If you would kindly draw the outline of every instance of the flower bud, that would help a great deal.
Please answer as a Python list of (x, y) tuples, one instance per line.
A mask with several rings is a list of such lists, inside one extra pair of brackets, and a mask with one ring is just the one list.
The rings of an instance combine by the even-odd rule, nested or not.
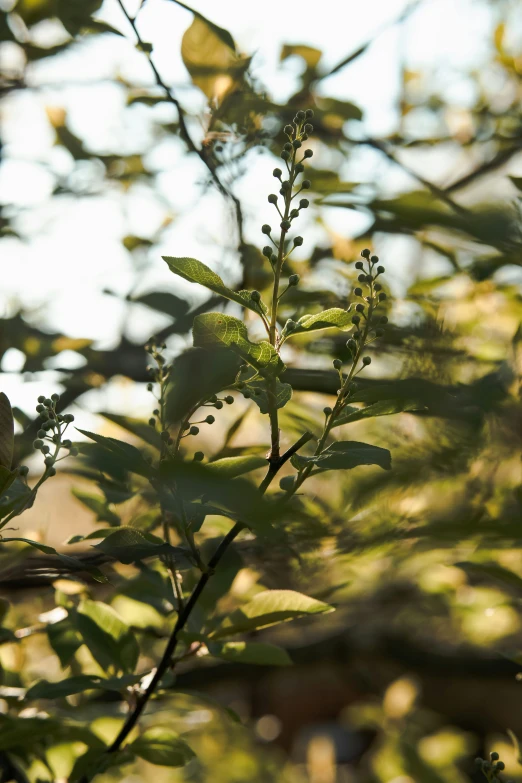
[(198, 427), (194, 425), (190, 427), (189, 434), (194, 436), (198, 434), (199, 434), (199, 427)]
[(379, 274), (383, 274), (385, 271), (385, 267), (381, 266), (379, 266), (377, 267), (377, 271)]
[(361, 252), (361, 256), (364, 258), (369, 259), (371, 251), (368, 249), (363, 249)]
[(296, 236), (293, 241), (294, 242), (294, 246), (302, 246), (303, 242), (303, 237), (301, 236)]
[(492, 761), (496, 761), (499, 760), (499, 756), (498, 752), (494, 752), (496, 751), (490, 753), (490, 758)]
[(327, 406), (325, 408), (324, 406), (323, 412), (325, 415), (326, 416), (330, 416), (332, 413), (333, 412), (331, 407)]
[(280, 179), (282, 175), (282, 173), (281, 169), (277, 168), (276, 167), (273, 171), (273, 176)]
[(215, 403), (214, 407), (218, 410), (221, 410), (223, 407), (223, 402), (220, 400), (219, 400)]
[(372, 255), (370, 259), (371, 263), (374, 264), (378, 262), (379, 261), (379, 257), (376, 255)]
[(356, 341), (352, 338), (350, 338), (346, 343), (346, 347), (352, 352), (356, 350), (357, 346), (357, 345)]
[(359, 297), (362, 296), (363, 292), (361, 288), (359, 287), (358, 287), (354, 289), (354, 295)]
[(308, 134), (306, 133), (302, 133), (301, 137), (301, 141), (306, 141), (308, 138)]
[(283, 150), (289, 152), (291, 152), (293, 148), (291, 143), (289, 142), (288, 142), (284, 144)]
[(40, 403), (44, 403), (45, 401), (45, 396), (41, 395), (37, 398), (39, 404)]
[(362, 360), (363, 365), (368, 366), (370, 363), (371, 365), (371, 357), (367, 356), (364, 356)]
[(382, 288), (381, 284), (377, 283), (375, 283), (374, 288), (375, 291), (377, 292), (381, 290)]
[(40, 450), (43, 452), (41, 453), (47, 454), (50, 452), (50, 448), (47, 444), (43, 444), (40, 448)]
[(269, 246), (265, 246), (262, 251), (263, 255), (264, 256), (269, 259), (272, 257), (273, 252), (271, 247)]
[(311, 109), (307, 109), (305, 113), (305, 117), (308, 119), (309, 119), (313, 118), (314, 114), (313, 110)]
[(310, 149), (308, 149), (304, 151), (304, 158), (311, 158), (313, 155), (313, 151)]
[(337, 359), (333, 360), (333, 365), (334, 369), (339, 370), (342, 368), (342, 362), (340, 359)]
[(312, 133), (313, 131), (313, 125), (309, 123), (306, 123), (304, 127), (304, 131), (308, 134)]
[(29, 472), (29, 468), (27, 466), (23, 465), (22, 465), (18, 467), (18, 472), (20, 476), (27, 476)]
[(53, 393), (51, 396), (51, 400), (56, 402), (60, 399), (60, 395), (56, 393)]
[(294, 149), (295, 150), (299, 149), (302, 145), (302, 142), (298, 139), (297, 139), (292, 142), (292, 145)]
[(215, 421), (215, 417), (212, 415), (208, 415), (205, 420), (206, 423), (209, 424), (213, 424)]
[(364, 305), (360, 303), (356, 305), (356, 311), (362, 313), (364, 312)]
[(48, 471), (48, 475), (52, 477), (56, 475), (56, 470), (54, 467), (50, 467)]
[(276, 194), (270, 194), (268, 197), (268, 202), (274, 204), (276, 204), (278, 199)]
[(72, 414), (65, 414), (64, 417), (64, 421), (67, 423), (72, 423), (74, 420), (74, 415)]
[(33, 447), (38, 450), (42, 448), (44, 444), (44, 441), (40, 439), (37, 439), (33, 441)]
[(496, 770), (501, 771), (503, 771), (505, 768), (505, 763), (501, 761), (498, 761), (496, 764)]
[(363, 283), (367, 282), (366, 281), (366, 275), (364, 274), (360, 274), (358, 277), (358, 282)]
[(355, 263), (355, 268), (359, 270), (365, 269), (364, 268), (364, 263), (359, 261)]
[(259, 291), (255, 290), (251, 292), (250, 295), (251, 300), (257, 303), (259, 303), (261, 299), (261, 295), (260, 295)]
[(280, 155), (280, 156), (283, 160), (288, 161), (290, 157), (290, 153), (288, 151), (284, 150), (283, 150)]
[(388, 322), (388, 318), (386, 316), (382, 316), (380, 319), (380, 323), (383, 324), (387, 324)]
[(45, 398), (44, 401), (44, 405), (47, 407), (51, 407), (52, 405), (52, 400), (48, 398)]
[(268, 224), (264, 224), (262, 227), (262, 233), (267, 234), (265, 235), (270, 235), (271, 231), (271, 227)]
[(224, 400), (226, 404), (230, 405), (234, 403), (234, 397), (230, 395), (229, 395), (225, 397)]
[(308, 208), (309, 204), (309, 200), (307, 199), (301, 199), (299, 203), (299, 207), (300, 209), (304, 209)]
[(193, 457), (193, 461), (198, 462), (200, 462), (204, 460), (204, 453), (200, 451), (198, 451), (194, 453)]
[(311, 186), (311, 182), (308, 180), (303, 180), (302, 184), (302, 188), (305, 189), (309, 189)]
[(290, 229), (291, 225), (289, 220), (283, 220), (280, 225), (282, 230), (284, 231), (288, 231)]
[(288, 180), (284, 180), (281, 184), (281, 190), (286, 191), (290, 190), (291, 188), (290, 182)]
[(306, 115), (307, 116), (304, 111), (300, 110), (296, 113), (295, 118), (295, 120), (299, 122), (305, 119)]
[(288, 124), (284, 127), (284, 133), (287, 135), (292, 135), (294, 130), (292, 125)]
[(358, 325), (360, 322), (360, 316), (356, 315), (354, 315), (351, 320), (354, 325)]
[(294, 219), (295, 218), (299, 216), (299, 210), (297, 209), (292, 209), (292, 211), (290, 213), (290, 218)]
[(380, 292), (378, 296), (379, 301), (383, 301), (386, 300), (387, 297), (385, 293), (384, 292)]
[[(300, 280), (300, 276), (297, 274), (293, 274), (289, 276), (288, 283), (289, 286), (296, 286), (298, 285)], [(295, 245), (295, 241), (294, 239), (294, 243)]]
[(50, 466), (53, 465), (54, 460), (53, 459), (51, 456), (47, 456), (44, 460), (44, 462), (46, 466)]
[(42, 413), (45, 409), (44, 405), (40, 404), (36, 406), (36, 410), (38, 413)]
[(295, 172), (298, 174), (304, 172), (304, 166), (302, 163), (298, 163), (295, 167)]
[(72, 446), (72, 442), (68, 439), (67, 439), (63, 441), (63, 446), (68, 449), (70, 449)]
[(251, 398), (251, 392), (247, 389), (245, 389), (243, 393), (244, 398), (247, 399)]

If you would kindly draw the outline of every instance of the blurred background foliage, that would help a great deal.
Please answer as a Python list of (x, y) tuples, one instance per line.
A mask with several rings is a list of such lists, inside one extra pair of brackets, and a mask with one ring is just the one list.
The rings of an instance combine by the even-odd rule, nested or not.
[[(195, 160), (201, 204), (208, 193), (220, 201), (221, 229), (208, 243), (230, 284), (262, 291), (270, 282), (260, 250), (262, 218), (245, 205), (245, 183), (262, 150), (263, 172), (254, 185), (265, 201), (286, 124), (300, 108), (314, 107), (312, 193), (304, 246), (289, 266), (303, 281), (285, 297), (282, 316), (295, 318), (326, 306), (346, 306), (357, 275), (354, 263), (363, 247), (372, 246), (387, 267), (388, 331), (374, 347), (372, 369), (361, 381), (355, 404), (391, 400), (398, 415), (360, 416), (345, 427), (349, 437), (390, 448), (394, 459), (391, 473), (369, 468), (314, 480), (287, 520), (285, 546), (244, 540), (203, 602), (223, 613), (264, 586), (300, 589), (336, 605), (335, 615), (255, 635), (286, 647), (295, 665), (289, 669), (199, 661), (181, 668), (172, 697), (157, 703), (147, 720), (164, 719), (188, 735), (200, 761), (179, 771), (137, 765), (107, 772), (100, 780), (214, 781), (310, 781), (314, 783), (462, 783), (482, 780), (471, 760), (495, 746), (514, 781), (522, 779), (507, 729), (522, 737), (521, 692), (516, 678), (522, 662), (522, 483), (521, 474), (522, 274), (522, 26), (517, 2), (474, 2), (467, 13), (487, 12), (488, 54), (464, 74), (466, 99), (452, 98), (441, 75), (444, 63), (424, 72), (402, 65), (393, 127), (379, 137), (367, 134), (359, 105), (328, 94), (328, 78), (358, 66), (375, 40), (367, 39), (332, 66), (321, 49), (288, 38), (280, 48), (280, 68), (293, 63), (294, 89), (278, 101), (257, 74), (256, 53), (242, 51), (213, 8), (212, 21), (188, 6), (180, 51), (188, 78), (181, 90), (169, 86), (155, 64), (154, 34), (137, 36), (115, 0), (20, 0), (3, 4), (0, 19), (5, 168), (18, 153), (12, 118), (21, 102), (38, 102), (56, 155), (31, 161), (53, 179), (44, 215), (9, 194), (15, 180), (4, 177), (0, 244), (7, 276), (10, 256), (45, 230), (48, 217), (108, 194), (124, 204), (138, 193), (160, 205), (154, 230), (121, 232), (121, 251), (133, 261), (122, 285), (105, 285), (103, 313), (114, 308), (118, 324), (106, 341), (50, 328), (49, 311), (14, 296), (5, 297), (0, 329), (3, 380), (15, 378), (20, 387), (51, 384), (61, 391), (60, 405), (96, 421), (97, 430), (146, 448), (155, 435), (147, 426), (145, 339), (154, 328), (174, 356), (170, 409), (181, 418), (210, 378), (226, 383), (234, 366), (203, 360), (187, 337), (194, 315), (223, 305), (158, 277), (152, 286), (146, 272), (164, 250), (179, 256), (169, 233), (184, 214), (167, 199), (164, 173), (161, 160), (150, 153), (174, 143), (187, 160)], [(150, 665), (170, 624), (162, 567), (112, 566), (111, 585), (98, 585), (21, 546), (16, 558), (0, 549), (0, 590), (9, 600), (0, 639), (0, 711), (19, 705), (26, 688), (39, 678), (60, 678), (53, 631), (41, 632), (77, 594), (102, 595), (144, 637)], [(125, 523), (150, 531), (158, 523), (144, 493), (123, 474), (100, 483), (94, 446), (76, 466), (63, 469), (28, 515), (30, 529), (56, 546), (92, 527)], [(98, 144), (45, 87), (49, 62), (65, 85), (69, 55), (79, 51), (88, 70), (101, 39), (119, 40), (150, 64), (136, 84), (115, 67), (110, 79), (117, 87), (126, 128), (140, 127), (132, 143)], [(295, 395), (280, 417), (286, 441), (317, 425), (338, 384), (330, 360), (348, 358), (344, 334), (327, 332), (298, 338), (284, 356)], [(266, 452), (267, 426), (244, 400), (238, 400), (201, 439), (208, 458)], [(71, 716), (80, 703), (98, 736), (110, 738), (121, 720), (118, 702), (106, 695), (63, 699), (62, 716)], [(75, 743), (59, 738), (29, 767), (28, 780), (66, 780), (76, 755)], [(27, 460), (37, 428), (29, 405), (16, 407), (18, 461)], [(68, 664), (73, 674), (99, 672), (98, 664), (72, 640)], [(394, 23), (413, 34), (423, 1), (406, 5)], [(358, 24), (356, 6), (340, 11), (330, 24)], [(218, 517), (207, 531), (210, 540), (224, 529)], [(42, 259), (46, 275), (54, 279), (53, 259)], [(95, 124), (105, 123), (102, 100)], [(70, 297), (81, 297), (81, 287), (71, 285)], [(132, 19), (139, 4), (128, 3)]]

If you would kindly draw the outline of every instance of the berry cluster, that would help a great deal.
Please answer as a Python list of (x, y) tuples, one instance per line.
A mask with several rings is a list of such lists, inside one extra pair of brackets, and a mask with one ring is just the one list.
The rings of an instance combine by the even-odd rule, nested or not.
[[(292, 248), (284, 255), (284, 245), (287, 233), (291, 229), (293, 221), (299, 216), (301, 210), (306, 209), (309, 205), (308, 199), (300, 198), (298, 206), (293, 206), (292, 202), (302, 191), (311, 188), (310, 180), (304, 179), (294, 193), (295, 184), (298, 176), (304, 172), (304, 160), (313, 157), (313, 151), (309, 149), (305, 150), (300, 160), (297, 159), (298, 152), (313, 130), (313, 126), (307, 121), (313, 117), (313, 111), (309, 109), (305, 111), (298, 111), (292, 124), (285, 125), (284, 132), (289, 140), (284, 144), (281, 155), (286, 167), (286, 177), (280, 168), (275, 168), (272, 175), (279, 180), (280, 186), (279, 193), (282, 198), (282, 207), (280, 207), (278, 194), (270, 194), (267, 201), (274, 205), (279, 215), (281, 233), (279, 243), (272, 238), (272, 226), (264, 224), (261, 230), (271, 240), (273, 247), (268, 245), (263, 248), (263, 254), (269, 261), (273, 267), (287, 258), (295, 247), (303, 245), (303, 236), (294, 236)], [(300, 278), (296, 275), (291, 275), (292, 282), (288, 281), (288, 287), (298, 284)]]
[[(36, 410), (40, 415), (42, 421), (33, 444), (34, 448), (42, 452), (46, 469), (46, 476), (53, 476), (57, 473), (54, 464), (65, 456), (59, 457), (59, 453), (62, 449), (66, 449), (72, 457), (79, 453), (70, 440), (63, 437), (68, 426), (74, 419), (73, 414), (61, 414), (56, 412), (56, 404), (59, 400), (59, 395), (55, 393), (49, 399), (42, 395), (38, 399)], [(20, 470), (21, 475), (27, 475), (27, 469), (25, 465)]]
[[(483, 773), (488, 783), (502, 783), (499, 773), (505, 769), (505, 763), (499, 760), (499, 754), (496, 752), (491, 752), (489, 761), (479, 757), (475, 759), (475, 764)], [(513, 783), (513, 781), (506, 781), (506, 783)]]

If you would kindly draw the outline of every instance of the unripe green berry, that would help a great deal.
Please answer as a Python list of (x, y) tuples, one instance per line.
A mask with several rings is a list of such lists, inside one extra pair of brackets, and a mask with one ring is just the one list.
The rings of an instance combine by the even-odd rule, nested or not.
[(271, 227), (267, 224), (264, 224), (261, 229), (263, 234), (270, 235), (271, 231)]
[(291, 143), (290, 142), (286, 142), (284, 145), (283, 150), (289, 152), (291, 152), (293, 148)]
[(378, 263), (379, 259), (380, 258), (376, 255), (372, 255), (370, 259), (371, 263), (373, 264)]
[(53, 461), (53, 457), (49, 456), (47, 456), (44, 460), (44, 462), (46, 466), (50, 466), (53, 465), (54, 459)]
[(360, 316), (356, 315), (354, 315), (351, 320), (353, 324), (358, 325), (360, 322)]
[(359, 287), (358, 287), (354, 289), (354, 295), (359, 297), (362, 296), (363, 292), (361, 288)]
[(313, 152), (311, 149), (307, 149), (304, 153), (304, 158), (310, 158), (313, 156)]
[(56, 393), (53, 393), (51, 396), (51, 400), (56, 402), (57, 401), (60, 399), (60, 395)]
[(369, 259), (370, 257), (371, 251), (368, 249), (363, 249), (361, 252), (361, 256), (364, 258)]
[(302, 236), (298, 236), (294, 238), (293, 243), (294, 241), (294, 246), (302, 246), (303, 242), (304, 241)]
[(296, 114), (295, 116), (295, 120), (298, 122), (299, 122), (305, 119), (306, 115), (304, 111), (303, 110), (299, 110)]
[(72, 446), (72, 442), (68, 439), (67, 439), (63, 441), (63, 446), (68, 449), (70, 449)]
[[(288, 280), (288, 285), (291, 286), (296, 286), (298, 285), (300, 280), (300, 276), (297, 274), (291, 274)], [(295, 241), (294, 239), (294, 243), (295, 245)]]
[(273, 176), (277, 178), (281, 178), (282, 174), (282, 173), (281, 169), (277, 168), (276, 167), (273, 171)]
[(56, 475), (56, 470), (54, 467), (50, 467), (48, 471), (48, 475), (52, 477)]
[(332, 408), (328, 406), (326, 406), (325, 408), (324, 406), (323, 412), (325, 415), (326, 416), (330, 416), (332, 413)]
[(505, 763), (501, 761), (498, 761), (496, 765), (496, 769), (500, 771), (503, 771), (505, 768)]
[(156, 420), (153, 418), (151, 418), (148, 420), (148, 424), (153, 427), (155, 427), (156, 423)]
[(40, 439), (37, 439), (33, 441), (33, 447), (38, 450), (42, 448), (44, 444), (44, 441)]
[(340, 359), (337, 359), (333, 360), (333, 366), (336, 370), (340, 370), (342, 367), (342, 362)]
[(302, 163), (298, 163), (295, 167), (295, 171), (298, 175), (299, 174), (304, 172), (304, 166)]
[(290, 190), (291, 186), (289, 181), (288, 180), (284, 180), (281, 184), (281, 190), (286, 191)]
[(299, 149), (302, 145), (302, 142), (298, 139), (297, 139), (292, 142), (292, 145), (294, 149), (295, 150)]
[(299, 203), (299, 205), (300, 209), (304, 209), (308, 208), (309, 204), (309, 200), (307, 199), (301, 199)]
[(52, 400), (49, 398), (45, 398), (44, 401), (44, 405), (49, 408), (50, 407), (52, 406)]
[(358, 277), (358, 282), (363, 283), (367, 282), (366, 281), (366, 275), (362, 274), (361, 273)]
[(218, 410), (221, 410), (223, 407), (223, 402), (220, 400), (219, 400), (215, 403), (214, 407)]
[(308, 180), (303, 180), (302, 184), (302, 188), (305, 189), (309, 189), (311, 186), (311, 182)]
[(215, 421), (215, 417), (212, 415), (208, 415), (205, 420), (206, 423), (209, 424), (213, 424)]
[(45, 401), (45, 396), (41, 395), (37, 398), (39, 404), (40, 403), (44, 403)]
[(20, 467), (19, 465), (18, 471), (20, 476), (27, 476), (29, 472), (29, 468), (27, 466), (23, 465), (21, 465)]
[(72, 423), (74, 420), (74, 415), (72, 414), (65, 414), (64, 417), (64, 421), (67, 423)]
[(492, 761), (496, 761), (499, 760), (499, 756), (498, 752), (494, 752), (496, 751), (490, 753), (490, 758)]
[(193, 458), (194, 461), (199, 462), (203, 461), (205, 456), (203, 452), (199, 451), (198, 451), (194, 453)]
[(379, 274), (383, 274), (385, 271), (385, 267), (384, 267), (381, 265), (377, 267), (377, 271)]
[(474, 763), (476, 766), (481, 768), (482, 767), (483, 759), (479, 757), (477, 757), (476, 759), (475, 757)]
[(364, 305), (360, 303), (356, 305), (356, 311), (362, 313), (364, 312)]
[(224, 402), (229, 405), (233, 404), (234, 402), (234, 397), (230, 395), (229, 395), (224, 398)]
[(351, 338), (346, 342), (346, 346), (350, 351), (354, 351), (357, 347), (357, 344), (355, 340), (352, 338)]
[(386, 300), (387, 297), (385, 293), (384, 292), (380, 292), (378, 296), (379, 301), (383, 301)]
[(268, 259), (270, 259), (272, 256), (273, 252), (271, 247), (269, 246), (265, 246), (262, 252), (264, 256)]
[(382, 316), (380, 319), (380, 323), (383, 324), (387, 324), (388, 322), (388, 318), (386, 316)]
[(374, 288), (376, 292), (380, 291), (382, 288), (381, 284), (377, 283), (375, 283)]
[(44, 438), (46, 435), (46, 431), (43, 429), (39, 429), (37, 432), (37, 437), (40, 438)]
[(288, 161), (290, 157), (290, 153), (288, 151), (284, 150), (283, 150), (280, 155), (280, 156), (283, 160)]
[(198, 434), (199, 434), (199, 427), (198, 427), (194, 425), (190, 427), (189, 434), (194, 436)]
[(257, 303), (259, 303), (261, 299), (261, 295), (260, 295), (259, 291), (255, 290), (251, 292), (250, 296), (251, 300)]
[(298, 217), (299, 215), (299, 210), (297, 209), (292, 209), (292, 210), (290, 213), (290, 218), (292, 218), (293, 219)]
[(355, 268), (359, 270), (361, 270), (365, 267), (364, 266), (363, 262), (359, 261), (358, 260), (355, 264)]
[(44, 405), (40, 404), (36, 406), (36, 410), (38, 413), (42, 413), (45, 409)]
[(243, 393), (244, 398), (249, 399), (251, 397), (251, 393), (247, 388)]
[(304, 131), (308, 134), (312, 133), (313, 129), (313, 125), (309, 123), (306, 123), (304, 127)]
[(313, 118), (314, 114), (314, 111), (311, 109), (307, 109), (305, 113), (305, 117), (308, 119), (309, 119)]
[(39, 447), (42, 452), (42, 453), (46, 454), (49, 453), (50, 449), (50, 447), (46, 444), (44, 444), (40, 447)]
[(362, 360), (363, 365), (367, 366), (367, 365), (371, 364), (371, 357), (367, 356), (364, 356)]
[(290, 229), (291, 225), (290, 221), (288, 220), (283, 220), (280, 225), (282, 230), (284, 231), (288, 231)]
[(284, 133), (288, 135), (292, 135), (294, 130), (292, 125), (288, 124), (284, 127)]
[(274, 204), (278, 203), (277, 202), (277, 195), (275, 194), (270, 194), (268, 197), (268, 202)]

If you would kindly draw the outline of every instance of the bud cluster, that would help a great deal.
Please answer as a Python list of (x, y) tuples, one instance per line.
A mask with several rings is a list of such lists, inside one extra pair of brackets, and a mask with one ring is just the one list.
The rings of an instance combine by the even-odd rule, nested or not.
[[(78, 455), (78, 450), (69, 439), (63, 437), (67, 428), (74, 420), (74, 415), (57, 413), (56, 405), (60, 398), (55, 392), (49, 399), (42, 395), (38, 399), (36, 410), (41, 419), (40, 426), (37, 432), (37, 437), (33, 443), (34, 448), (43, 454), (47, 477), (56, 475), (55, 463), (66, 456), (59, 457), (59, 452), (64, 449), (69, 451), (69, 455), (74, 456)], [(26, 476), (28, 472), (27, 466), (21, 466), (19, 471), (22, 476)]]
[(288, 140), (284, 145), (280, 155), (286, 166), (286, 176), (280, 168), (274, 168), (273, 175), (280, 183), (279, 193), (283, 205), (279, 207), (279, 198), (277, 194), (273, 193), (268, 196), (268, 202), (274, 205), (279, 215), (280, 221), (280, 234), (279, 245), (272, 237), (272, 227), (266, 223), (262, 227), (262, 233), (269, 237), (277, 253), (275, 253), (272, 246), (268, 245), (263, 248), (263, 254), (273, 266), (279, 261), (285, 260), (295, 247), (303, 245), (303, 236), (294, 237), (292, 247), (283, 258), (284, 244), (293, 222), (299, 215), (301, 210), (306, 209), (309, 205), (308, 199), (302, 198), (296, 206), (292, 206), (292, 202), (302, 191), (311, 188), (310, 180), (304, 179), (299, 188), (295, 190), (296, 181), (299, 175), (304, 172), (304, 161), (313, 156), (313, 151), (309, 149), (303, 151), (302, 156), (298, 160), (299, 151), (313, 130), (313, 126), (308, 122), (313, 116), (313, 110), (298, 111), (292, 123), (284, 126), (284, 132)]
[[(490, 752), (490, 760), (486, 760), (479, 757), (475, 758), (475, 764), (482, 772), (488, 783), (503, 783), (499, 773), (505, 770), (505, 763), (499, 760), (499, 754), (496, 752)], [(513, 781), (506, 781), (506, 783), (513, 783)]]

